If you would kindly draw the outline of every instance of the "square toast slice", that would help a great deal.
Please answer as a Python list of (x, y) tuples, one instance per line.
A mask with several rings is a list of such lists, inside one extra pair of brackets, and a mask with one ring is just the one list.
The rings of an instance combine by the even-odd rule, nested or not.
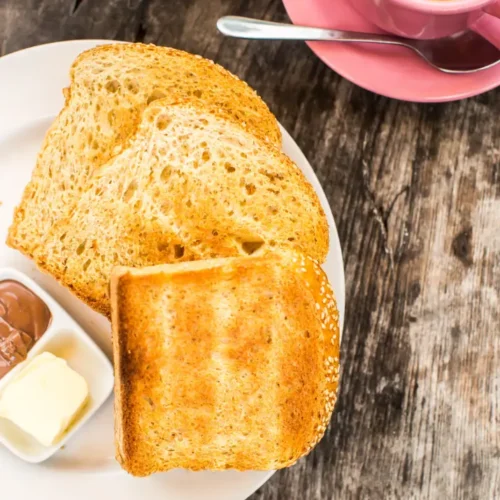
[(111, 280), (111, 291), (115, 378), (115, 433), (117, 458), (125, 470), (138, 477), (177, 468), (196, 470), (271, 470), (288, 466), (310, 451), (321, 438), (328, 424), (336, 399), (339, 369), (339, 336), (338, 313), (333, 292), (324, 273), (316, 261), (295, 251), (286, 251), (257, 257), (241, 257), (162, 265), (139, 269), (120, 267), (114, 270)]

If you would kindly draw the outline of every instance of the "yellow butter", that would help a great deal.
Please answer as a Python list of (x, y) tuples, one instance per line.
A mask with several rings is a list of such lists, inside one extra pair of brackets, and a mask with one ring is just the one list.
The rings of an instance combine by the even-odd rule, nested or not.
[(89, 392), (86, 380), (79, 374), (69, 367), (66, 361), (46, 352), (33, 358), (27, 365), (6, 387), (0, 396), (0, 416), (7, 418), (42, 444), (48, 447), (57, 443), (79, 414), (87, 401)]

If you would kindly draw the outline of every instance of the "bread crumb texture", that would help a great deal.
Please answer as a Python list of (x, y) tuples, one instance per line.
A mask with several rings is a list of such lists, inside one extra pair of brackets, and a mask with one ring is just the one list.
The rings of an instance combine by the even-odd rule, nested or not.
[(84, 53), (73, 63), (70, 88), (66, 90), (66, 106), (48, 132), (31, 181), (16, 212), (8, 237), (8, 244), (34, 259), (39, 268), (51, 274), (97, 311), (109, 315), (108, 281), (111, 269), (117, 265), (142, 266), (219, 257), (259, 254), (289, 246), (296, 247), (323, 263), (328, 250), (328, 224), (316, 194), (298, 167), (278, 149), (281, 139), (276, 120), (253, 90), (228, 72), (210, 61), (177, 50), (137, 44), (121, 44), (100, 47)]
[(16, 211), (14, 222), (9, 232), (8, 243), (32, 257), (36, 248), (44, 243), (46, 234), (53, 224), (68, 214), (85, 187), (87, 181), (96, 169), (122, 150), (136, 131), (146, 107), (157, 99), (167, 99), (173, 102), (185, 99), (209, 104), (224, 110), (256, 136), (279, 147), (281, 143), (281, 134), (276, 120), (265, 104), (249, 86), (220, 66), (204, 58), (171, 48), (129, 43), (100, 46), (83, 53), (73, 63), (70, 73), (70, 87), (64, 90), (66, 104), (45, 137), (30, 184), (25, 191), (22, 202)]

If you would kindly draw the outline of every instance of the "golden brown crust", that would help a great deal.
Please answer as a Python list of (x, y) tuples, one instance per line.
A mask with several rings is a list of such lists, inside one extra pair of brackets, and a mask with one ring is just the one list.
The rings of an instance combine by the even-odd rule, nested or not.
[[(139, 56), (150, 54), (158, 54), (160, 63), (162, 58), (178, 59), (183, 61), (182, 65), (188, 70), (195, 66), (201, 80), (206, 76), (203, 87), (210, 81), (216, 85), (226, 81), (232, 81), (231, 86), (228, 82), (223, 84), (233, 88), (233, 98), (227, 102), (220, 101), (216, 104), (230, 113), (241, 122), (244, 116), (246, 128), (258, 137), (273, 144), (277, 147), (281, 148), (281, 133), (276, 119), (267, 106), (253, 89), (244, 81), (218, 64), (201, 56), (177, 49), (150, 44), (134, 43), (118, 43), (99, 46), (81, 53), (74, 62), (70, 71), (71, 81), (77, 80), (80, 67), (84, 67), (87, 60), (91, 60), (96, 57), (106, 57), (107, 53), (120, 54), (132, 50)], [(171, 97), (175, 100), (189, 96), (177, 92)], [(254, 115), (243, 114), (243, 109), (248, 112), (253, 107)], [(191, 99), (197, 99), (196, 95), (190, 94)], [(161, 83), (157, 86), (162, 87)]]
[(140, 270), (116, 268), (111, 279), (112, 314), (116, 384), (115, 416), (117, 457), (125, 470), (134, 475), (142, 476), (179, 467), (195, 470), (270, 470), (288, 466), (310, 451), (323, 435), (335, 403), (338, 380), (339, 354), (338, 314), (331, 289), (321, 268), (314, 260), (294, 251), (286, 251), (259, 257), (235, 258), (151, 267)]
[(50, 236), (50, 228), (57, 220), (70, 214), (88, 179), (95, 170), (126, 147), (141, 120), (143, 109), (156, 98), (167, 97), (174, 101), (185, 98), (218, 105), (246, 125), (248, 130), (275, 147), (281, 147), (281, 135), (277, 121), (265, 104), (249, 86), (223, 68), (208, 60), (176, 49), (140, 44), (112, 44), (97, 47), (81, 54), (70, 67), (71, 85), (65, 92), (65, 105), (46, 135), (31, 181), (26, 188), (21, 203), (15, 210), (13, 223), (9, 229), (7, 244), (32, 258)]
[[(112, 267), (118, 265), (145, 266), (173, 262), (245, 255), (245, 240), (262, 242), (259, 252), (263, 253), (287, 246), (293, 246), (323, 262), (328, 252), (328, 224), (317, 195), (301, 171), (287, 156), (248, 133), (236, 119), (217, 107), (197, 102), (172, 102), (159, 99), (150, 105), (143, 115), (143, 121), (126, 149), (94, 173), (70, 217), (61, 219), (52, 229), (50, 237), (34, 256), (37, 266), (54, 276), (96, 310), (109, 316), (108, 280)], [(175, 248), (182, 248), (182, 256), (176, 254)], [(157, 129), (161, 119), (165, 128)]]

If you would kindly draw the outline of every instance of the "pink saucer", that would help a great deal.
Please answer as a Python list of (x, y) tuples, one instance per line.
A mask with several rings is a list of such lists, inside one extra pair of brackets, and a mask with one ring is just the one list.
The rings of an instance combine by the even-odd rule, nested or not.
[[(500, 64), (493, 68), (475, 74), (463, 75), (449, 75), (438, 71), (429, 66), (413, 52), (404, 48), (379, 46), (363, 44), (347, 44), (331, 42), (310, 42), (310, 47), (328, 66), (350, 81), (368, 90), (388, 97), (415, 102), (442, 102), (462, 99), (483, 93), (500, 85)], [(368, 22), (352, 8), (348, 0), (283, 0), (288, 13), (293, 22), (297, 24), (365, 32), (381, 32), (378, 28)]]

